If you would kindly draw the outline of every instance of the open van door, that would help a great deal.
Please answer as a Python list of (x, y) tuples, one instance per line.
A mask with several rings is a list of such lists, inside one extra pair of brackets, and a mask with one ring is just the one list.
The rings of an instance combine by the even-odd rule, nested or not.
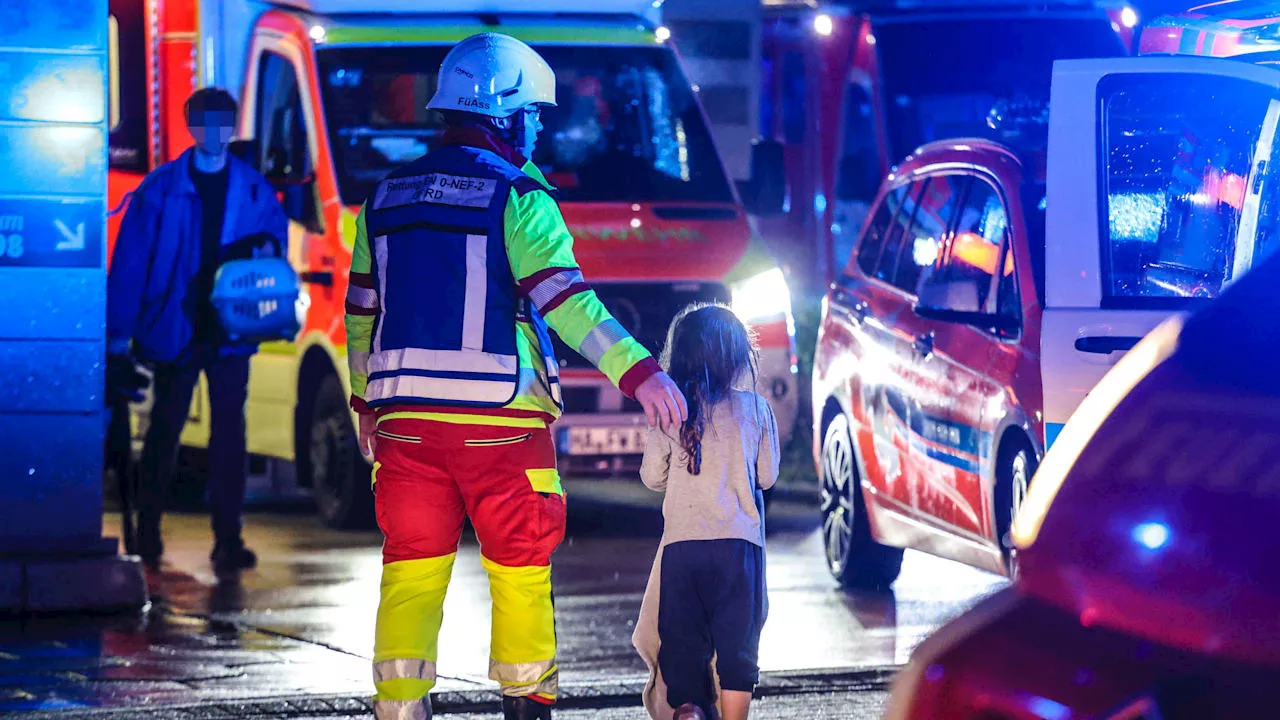
[(1050, 106), (1046, 223), (1046, 297), (1041, 348), (1047, 447), (1085, 395), (1131, 346), (1170, 314), (1190, 310), (1214, 297), (1275, 247), (1280, 237), (1280, 162), (1276, 137), (1280, 116), (1280, 70), (1223, 59), (1191, 57), (1144, 57), (1115, 59), (1060, 61), (1055, 64)]

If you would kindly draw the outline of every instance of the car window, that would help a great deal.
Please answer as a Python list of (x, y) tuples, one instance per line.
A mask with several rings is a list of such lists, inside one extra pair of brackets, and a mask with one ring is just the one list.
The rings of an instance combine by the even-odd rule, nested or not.
[(890, 284), (894, 282), (902, 249), (907, 240), (918, 206), (918, 202), (925, 184), (925, 180), (919, 180), (910, 184), (901, 195), (895, 198), (901, 205), (886, 233), (883, 250), (872, 274), (875, 278)]
[(260, 140), (258, 166), (268, 178), (304, 179), (310, 172), (310, 158), (297, 73), (291, 62), (281, 55), (268, 51), (263, 53), (259, 70), (257, 136)]
[(1167, 307), (1186, 303), (1189, 298), (1215, 298), (1233, 278), (1238, 244), (1250, 244), (1244, 251), (1252, 253), (1252, 235), (1238, 238), (1253, 157), (1271, 98), (1270, 92), (1244, 80), (1188, 76), (1116, 76), (1101, 85), (1103, 184), (1099, 193), (1107, 224), (1103, 245), (1103, 304), (1108, 307)]
[(940, 248), (935, 262), (922, 271), (918, 287), (919, 305), (959, 312), (991, 314), (997, 310), (997, 267), (1001, 277), (1008, 276), (1012, 279), (1014, 265), (1012, 254), (1006, 253), (1008, 216), (1000, 197), (994, 187), (984, 181), (974, 180), (970, 185), (967, 198), (959, 210), (955, 231)]
[(936, 261), (941, 244), (946, 240), (961, 193), (969, 182), (967, 177), (953, 174), (930, 177), (925, 186), (894, 275), (894, 285), (907, 292), (915, 294), (923, 269), (930, 266)]
[(875, 276), (876, 268), (889, 229), (895, 218), (907, 191), (906, 185), (890, 190), (878, 207), (859, 245), (856, 261), (863, 273), (870, 277)]

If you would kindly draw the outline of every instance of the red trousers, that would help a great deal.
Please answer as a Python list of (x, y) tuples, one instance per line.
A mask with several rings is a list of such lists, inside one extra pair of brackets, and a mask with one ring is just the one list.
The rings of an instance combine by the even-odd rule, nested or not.
[(377, 518), (385, 536), (383, 577), (375, 638), (374, 667), (377, 717), (425, 718), (425, 696), (435, 684), (439, 631), (443, 620), (443, 605), (464, 521), (469, 516), (477, 534), (493, 600), (490, 677), (501, 684), (505, 695), (526, 697), (551, 704), (557, 696), (558, 676), (550, 559), (565, 533), (565, 502), (555, 466), (555, 450), (546, 427), (526, 428), (446, 423), (394, 413), (380, 420), (376, 437), (375, 490)]
[(471, 518), (484, 557), (506, 567), (549, 566), (550, 556), (563, 539), (565, 530), (565, 503), (556, 472), (555, 452), (549, 429), (456, 424), (409, 418), (394, 418), (381, 421), (377, 429), (375, 494), (378, 523), (386, 537), (383, 552), (384, 563), (445, 556), (456, 552), (465, 517)]

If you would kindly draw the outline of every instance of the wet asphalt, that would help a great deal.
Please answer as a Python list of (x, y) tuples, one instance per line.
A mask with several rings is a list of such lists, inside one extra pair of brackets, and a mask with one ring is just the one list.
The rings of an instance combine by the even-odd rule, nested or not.
[[(0, 712), (53, 712), (68, 719), (89, 711), (123, 717), (198, 717), (162, 708), (200, 704), (211, 714), (218, 704), (313, 694), (364, 699), (372, 690), (369, 669), (380, 569), (380, 535), (376, 530), (342, 533), (326, 530), (303, 508), (251, 512), (246, 519), (246, 541), (260, 556), (259, 568), (236, 576), (216, 576), (209, 564), (210, 533), (206, 515), (178, 514), (165, 519), (166, 557), (161, 571), (148, 576), (155, 604), (148, 614), (111, 618), (54, 618), (0, 623)], [(780, 499), (770, 511), (768, 549), (769, 618), (761, 640), (762, 695), (754, 706), (753, 718), (878, 718), (888, 675), (932, 629), (1005, 583), (998, 577), (918, 553), (908, 553), (901, 579), (890, 594), (853, 594), (838, 589), (825, 568), (816, 509), (805, 499)], [(631, 635), (662, 525), (656, 499), (636, 484), (614, 481), (570, 487), (570, 533), (553, 562), (562, 681), (568, 696), (587, 698), (556, 713), (558, 718), (644, 718), (629, 694), (642, 682), (645, 668), (631, 646)], [(455, 567), (440, 644), (438, 691), (458, 700), (439, 708), (458, 718), (495, 717), (477, 710), (495, 686), (488, 680), (488, 589), (474, 538), (466, 535)], [(353, 703), (345, 713), (273, 714), (263, 705), (255, 717), (368, 717), (363, 707)], [(804, 694), (794, 694), (792, 678), (859, 677), (870, 682), (807, 685)], [(621, 687), (609, 702), (590, 702), (606, 686)], [(119, 516), (105, 516), (106, 535), (117, 533)]]

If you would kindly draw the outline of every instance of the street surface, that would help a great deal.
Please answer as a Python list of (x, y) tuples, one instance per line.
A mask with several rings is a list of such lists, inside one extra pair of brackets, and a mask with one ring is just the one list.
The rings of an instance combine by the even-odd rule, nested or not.
[[(208, 516), (188, 514), (165, 519), (166, 565), (150, 578), (157, 609), (148, 618), (0, 627), (0, 711), (85, 707), (134, 707), (168, 703), (218, 702), (306, 694), (363, 696), (371, 692), (369, 669), (381, 561), (379, 532), (337, 533), (325, 530), (305, 511), (251, 513), (246, 520), (246, 540), (259, 553), (260, 567), (236, 580), (216, 578), (209, 563)], [(922, 554), (908, 553), (902, 577), (891, 595), (859, 595), (839, 591), (826, 571), (815, 512), (808, 502), (775, 502), (769, 520), (768, 574), (771, 612), (760, 645), (762, 671), (780, 677), (819, 669), (874, 670), (906, 662), (912, 649), (935, 627), (1004, 583), (1000, 578)], [(594, 685), (640, 682), (645, 670), (629, 641), (662, 524), (652, 496), (634, 492), (639, 484), (601, 483), (591, 487), (570, 486), (570, 536), (555, 557), (554, 576), (563, 685), (589, 693)], [(474, 538), (468, 534), (460, 551), (446, 605), (439, 660), (440, 692), (488, 691), (489, 592)], [(877, 691), (775, 696), (759, 700), (759, 717), (877, 717), (884, 699), (883, 682)], [(559, 718), (641, 717), (635, 708), (564, 710)], [(106, 516), (106, 533), (118, 533), (118, 515)], [(484, 717), (465, 713), (449, 717)]]

